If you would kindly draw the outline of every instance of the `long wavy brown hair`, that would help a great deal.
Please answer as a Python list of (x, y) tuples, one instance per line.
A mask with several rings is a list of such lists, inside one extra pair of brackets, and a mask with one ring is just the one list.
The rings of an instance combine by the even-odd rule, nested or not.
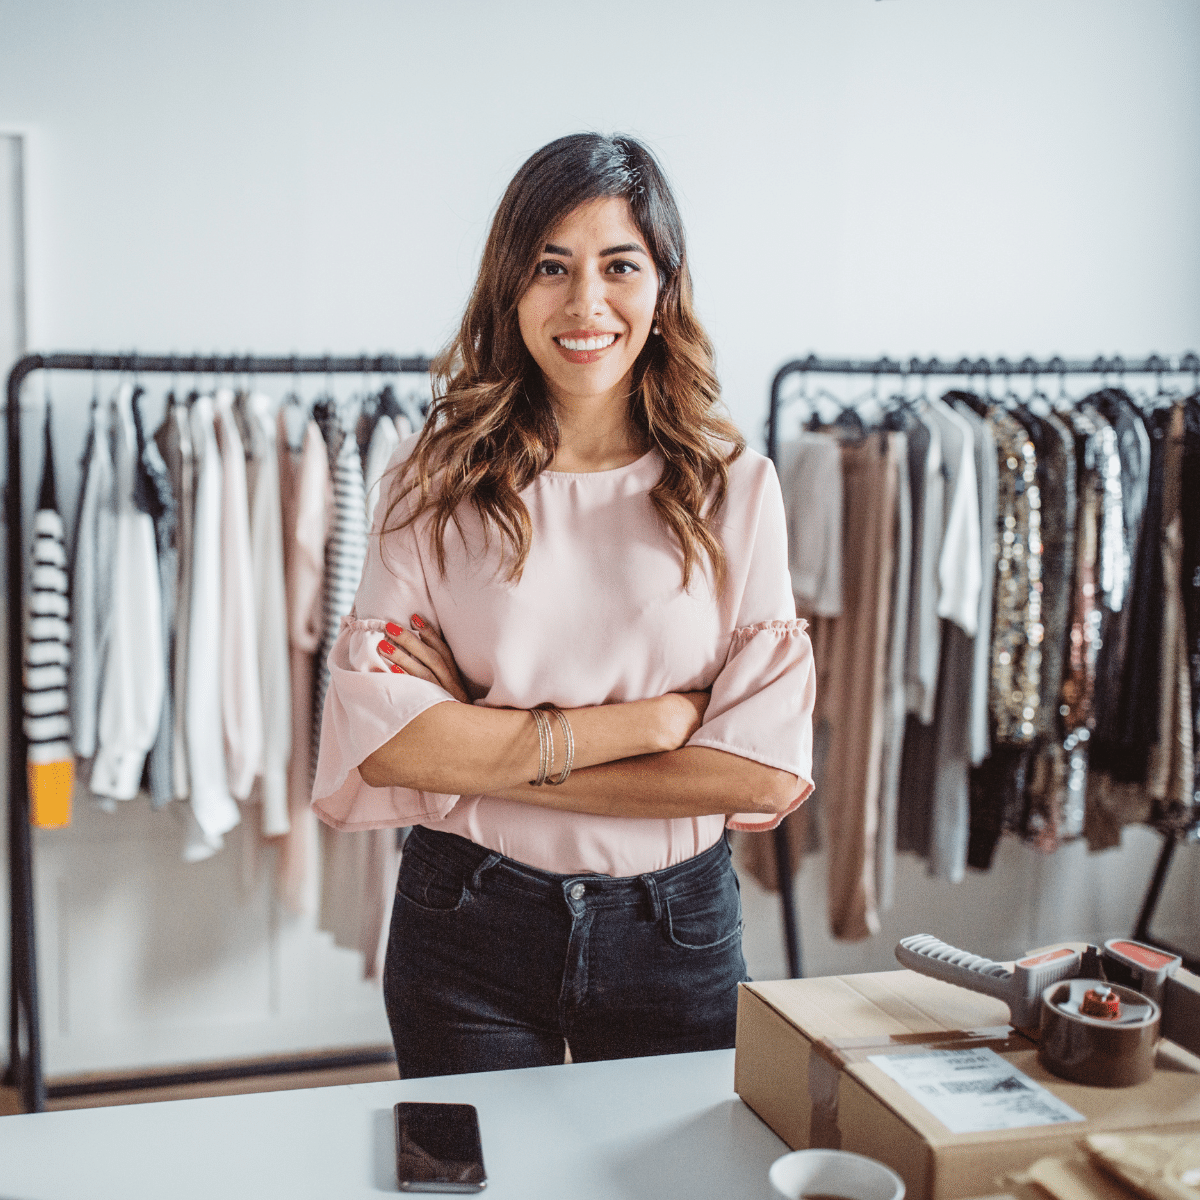
[[(746, 448), (739, 430), (717, 410), (720, 398), (711, 342), (694, 313), (682, 220), (663, 172), (649, 150), (634, 138), (584, 133), (558, 138), (529, 157), (509, 184), (493, 220), (474, 287), (456, 337), (434, 362), (434, 402), (414, 451), (400, 472), (382, 526), (383, 533), (403, 528), (432, 509), (431, 538), (440, 571), (445, 572), (445, 536), (451, 520), (462, 533), (459, 514), (465, 502), (475, 506), (486, 532), (497, 530), (507, 553), (509, 580), (519, 579), (530, 550), (531, 520), (519, 493), (551, 463), (559, 444), (559, 426), (540, 373), (520, 334), (517, 309), (551, 229), (579, 206), (598, 198), (625, 197), (659, 274), (658, 327), (635, 362), (629, 403), (631, 420), (666, 464), (649, 498), (679, 543), (684, 588), (702, 552), (708, 556), (718, 588), (725, 578), (726, 556), (711, 527), (726, 497), (729, 465)], [(401, 503), (407, 514), (393, 526), (388, 525)]]

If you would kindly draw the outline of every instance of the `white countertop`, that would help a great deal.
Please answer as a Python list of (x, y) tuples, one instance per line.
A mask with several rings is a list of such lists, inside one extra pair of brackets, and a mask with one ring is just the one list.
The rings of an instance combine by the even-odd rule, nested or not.
[(768, 1196), (767, 1167), (788, 1148), (733, 1092), (733, 1050), (660, 1057), (6, 1117), (0, 1118), (0, 1200), (155, 1200), (338, 1199), (397, 1193), (392, 1105), (401, 1099), (473, 1103), (478, 1109), (490, 1200), (753, 1200)]

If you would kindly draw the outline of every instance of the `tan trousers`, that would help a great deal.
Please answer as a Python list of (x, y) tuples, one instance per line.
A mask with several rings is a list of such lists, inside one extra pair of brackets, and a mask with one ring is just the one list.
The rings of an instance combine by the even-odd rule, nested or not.
[(818, 688), (818, 714), (830, 723), (830, 745), (821, 790), (821, 802), (827, 828), (828, 896), (831, 933), (842, 940), (858, 940), (880, 931), (875, 863), (878, 826), (882, 748), (886, 716), (885, 683), (899, 467), (897, 438), (874, 433), (861, 445), (843, 445), (843, 613), (832, 621), (825, 663), (817, 658), (818, 676), (826, 681), (824, 689)]

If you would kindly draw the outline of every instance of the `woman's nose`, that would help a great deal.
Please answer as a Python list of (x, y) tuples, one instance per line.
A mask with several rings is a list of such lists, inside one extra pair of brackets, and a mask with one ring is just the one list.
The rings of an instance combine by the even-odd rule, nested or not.
[(603, 281), (590, 273), (582, 271), (573, 282), (566, 310), (570, 316), (587, 316), (596, 315), (603, 311), (605, 303)]

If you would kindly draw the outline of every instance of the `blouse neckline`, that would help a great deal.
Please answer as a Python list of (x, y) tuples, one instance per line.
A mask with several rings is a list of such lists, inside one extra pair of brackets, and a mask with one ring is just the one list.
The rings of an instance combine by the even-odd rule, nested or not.
[(657, 456), (657, 449), (651, 448), (636, 459), (622, 466), (595, 471), (569, 472), (546, 469), (540, 472), (537, 478), (547, 477), (553, 479), (569, 480), (592, 479), (613, 479), (624, 473), (634, 473), (640, 468), (649, 464)]

